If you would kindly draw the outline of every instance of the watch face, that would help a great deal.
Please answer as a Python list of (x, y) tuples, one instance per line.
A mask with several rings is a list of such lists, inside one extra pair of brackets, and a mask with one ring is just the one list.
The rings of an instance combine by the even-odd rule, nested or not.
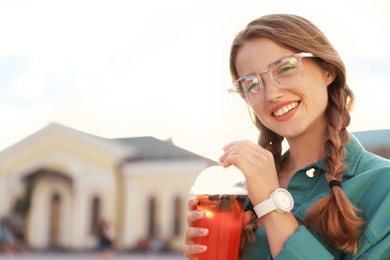
[(283, 190), (279, 190), (275, 195), (276, 202), (282, 210), (283, 209), (284, 209), (288, 211), (292, 209), (293, 205), (293, 200), (291, 196), (287, 191)]

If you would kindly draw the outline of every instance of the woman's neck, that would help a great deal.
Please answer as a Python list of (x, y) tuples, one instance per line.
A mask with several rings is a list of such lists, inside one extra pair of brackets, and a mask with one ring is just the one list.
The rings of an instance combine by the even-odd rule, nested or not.
[(284, 161), (282, 166), (281, 171), (288, 173), (291, 175), (300, 169), (310, 164), (318, 161), (324, 157), (326, 153), (325, 154), (324, 146), (326, 138), (324, 131), (317, 131), (317, 133), (313, 132), (307, 135), (289, 139), (287, 139), (289, 146), (289, 153), (288, 158)]

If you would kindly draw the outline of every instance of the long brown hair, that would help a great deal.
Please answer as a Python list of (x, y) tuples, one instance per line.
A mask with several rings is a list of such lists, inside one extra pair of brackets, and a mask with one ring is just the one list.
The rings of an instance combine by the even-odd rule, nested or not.
[[(308, 52), (313, 54), (317, 59), (320, 65), (335, 72), (335, 79), (328, 87), (328, 104), (325, 112), (328, 122), (325, 132), (327, 139), (324, 146), (327, 156), (325, 162), (327, 169), (326, 178), (328, 182), (335, 180), (342, 181), (343, 171), (347, 168), (344, 162), (345, 152), (344, 146), (349, 140), (349, 134), (346, 129), (350, 122), (350, 114), (354, 101), (354, 95), (346, 83), (346, 72), (344, 64), (337, 52), (322, 32), (312, 23), (306, 19), (299, 16), (286, 14), (275, 14), (261, 17), (249, 23), (243, 31), (239, 32), (232, 44), (230, 56), (230, 68), (232, 79), (235, 80), (239, 78), (235, 63), (238, 50), (247, 41), (262, 37), (270, 39), (280, 46), (296, 52)], [(358, 209), (351, 203), (341, 187), (333, 186), (328, 195), (318, 201), (308, 209), (304, 222), (305, 226), (317, 229), (324, 240), (346, 253), (356, 253), (359, 245), (359, 237), (362, 232), (362, 227), (364, 223), (358, 214)], [(279, 171), (280, 167), (283, 137), (266, 128), (257, 117), (251, 108), (249, 108), (252, 120), (260, 132), (258, 144), (273, 153), (276, 167)]]

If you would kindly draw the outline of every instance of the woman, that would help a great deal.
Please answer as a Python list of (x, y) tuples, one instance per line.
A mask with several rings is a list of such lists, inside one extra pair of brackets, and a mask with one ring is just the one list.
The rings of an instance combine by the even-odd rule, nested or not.
[[(321, 31), (306, 19), (293, 15), (267, 15), (252, 21), (233, 41), (230, 58), (230, 71), (235, 84), (229, 91), (240, 96), (247, 104), (254, 123), (260, 132), (258, 144), (247, 141), (236, 141), (225, 146), (220, 161), (225, 167), (233, 165), (239, 168), (246, 176), (249, 199), (255, 210), (246, 211), (246, 231), (251, 230), (249, 220), (254, 218), (257, 223), (253, 239), (243, 239), (242, 259), (331, 259), (390, 259), (390, 223), (389, 219), (390, 201), (390, 162), (367, 152), (346, 129), (350, 122), (350, 113), (354, 100), (353, 93), (346, 84), (346, 74), (344, 64), (336, 51)], [(207, 235), (209, 230), (193, 227), (193, 223), (205, 216), (203, 212), (196, 210), (197, 198), (189, 201), (188, 223), (183, 250), (188, 259), (197, 259), (197, 255), (207, 250), (206, 246), (193, 244), (193, 238)], [(293, 196), (294, 206), (291, 212), (287, 210), (267, 210), (264, 203), (279, 189)], [(281, 144), (285, 137), (290, 149), (282, 155)]]

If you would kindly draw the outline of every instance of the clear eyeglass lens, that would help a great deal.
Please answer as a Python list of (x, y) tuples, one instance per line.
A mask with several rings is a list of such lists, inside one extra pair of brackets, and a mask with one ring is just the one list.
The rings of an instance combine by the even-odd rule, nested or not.
[(289, 57), (281, 59), (274, 63), (270, 68), (271, 76), (274, 82), (278, 87), (283, 88), (290, 88), (295, 87), (295, 84), (299, 83), (302, 75), (302, 67), (301, 63), (297, 58), (293, 56), (294, 57)]
[(235, 99), (240, 105), (245, 106), (252, 105), (255, 100), (259, 98), (260, 98), (262, 90), (262, 83), (258, 77), (251, 75), (249, 75), (244, 77), (240, 80), (235, 83), (230, 91)]
[[(302, 77), (303, 72), (301, 63), (299, 59), (293, 56), (289, 57), (283, 58), (275, 62), (270, 66), (269, 70), (262, 72), (265, 73), (269, 71), (270, 78), (277, 87), (285, 89), (295, 87), (300, 81)], [(261, 80), (261, 74), (255, 75), (249, 75), (245, 76), (238, 81), (233, 85), (233, 89), (230, 91), (234, 96), (238, 103), (245, 106), (252, 105), (259, 101), (263, 92), (263, 83)]]
[(253, 104), (261, 97), (262, 91), (263, 88), (261, 79), (257, 76), (252, 75), (248, 75), (248, 76), (243, 77), (241, 81), (240, 80), (241, 87), (240, 89), (243, 93), (248, 105), (252, 105)]

